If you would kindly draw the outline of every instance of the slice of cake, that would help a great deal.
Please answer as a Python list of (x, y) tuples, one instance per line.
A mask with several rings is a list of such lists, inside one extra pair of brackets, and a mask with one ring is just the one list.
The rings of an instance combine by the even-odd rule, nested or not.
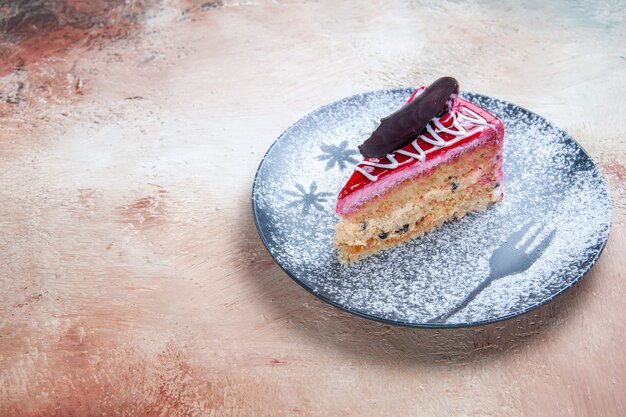
[(382, 120), (380, 125), (368, 140), (359, 147), (364, 159), (358, 163), (352, 175), (339, 194), (336, 209), (339, 219), (336, 225), (334, 241), (340, 260), (345, 263), (353, 262), (421, 235), (441, 226), (444, 222), (464, 216), (467, 212), (480, 210), (503, 199), (502, 155), (504, 132), (503, 123), (484, 109), (458, 97), (458, 83), (452, 78), (444, 76), (427, 88), (423, 87), (414, 92), (402, 108)]

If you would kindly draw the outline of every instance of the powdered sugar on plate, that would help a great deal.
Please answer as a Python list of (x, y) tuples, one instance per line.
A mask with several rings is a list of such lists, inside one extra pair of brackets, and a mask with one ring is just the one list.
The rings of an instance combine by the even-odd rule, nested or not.
[[(269, 150), (259, 168), (253, 190), (254, 216), (261, 238), (276, 261), (292, 278), (321, 298), (348, 311), (374, 319), (412, 326), (462, 326), (495, 321), (526, 312), (548, 301), (572, 285), (588, 270), (598, 257), (608, 237), (611, 215), (611, 204), (606, 184), (595, 164), (578, 144), (566, 133), (541, 117), (515, 105), (480, 95), (465, 93), (462, 97), (483, 107), (501, 119), (505, 124), (504, 169), (504, 202), (450, 223), (427, 235), (349, 266), (342, 266), (335, 257), (332, 240), (336, 218), (334, 210), (337, 194), (360, 159), (357, 148), (376, 127), (380, 118), (391, 113), (404, 103), (412, 91), (403, 89), (380, 91), (352, 96), (323, 107), (306, 116), (285, 132)], [(554, 237), (540, 257), (525, 271), (495, 280), (462, 309), (440, 323), (428, 323), (434, 318), (452, 310), (490, 275), (490, 258), (512, 233), (528, 222), (533, 222), (538, 241), (552, 233)]]

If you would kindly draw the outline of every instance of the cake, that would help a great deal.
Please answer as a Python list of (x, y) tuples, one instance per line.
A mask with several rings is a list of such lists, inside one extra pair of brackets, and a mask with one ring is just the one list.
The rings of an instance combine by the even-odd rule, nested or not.
[(417, 89), (400, 109), (391, 115), (382, 119), (380, 125), (359, 148), (364, 158), (356, 166), (353, 173), (338, 195), (336, 210), (339, 219), (335, 228), (334, 244), (339, 258), (343, 263), (351, 263), (434, 230), (448, 221), (461, 218), (469, 212), (482, 210), (503, 198), (502, 154), (504, 133), (503, 123), (484, 109), (458, 96), (458, 82), (450, 77), (442, 77), (429, 86)]

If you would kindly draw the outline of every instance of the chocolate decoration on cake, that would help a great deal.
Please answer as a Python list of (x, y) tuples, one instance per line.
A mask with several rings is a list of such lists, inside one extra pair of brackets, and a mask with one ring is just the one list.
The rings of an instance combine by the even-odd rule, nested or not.
[(364, 143), (358, 147), (360, 152), (365, 158), (383, 157), (411, 142), (418, 135), (424, 130), (426, 126), (433, 118), (438, 116), (451, 107), (459, 91), (458, 81), (451, 77), (440, 77), (414, 99), (392, 114), (382, 119), (380, 125)]

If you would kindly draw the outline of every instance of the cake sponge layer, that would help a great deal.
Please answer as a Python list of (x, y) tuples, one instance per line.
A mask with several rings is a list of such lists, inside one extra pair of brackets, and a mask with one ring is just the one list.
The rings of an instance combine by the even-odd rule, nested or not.
[(501, 148), (497, 142), (472, 149), (414, 178), (409, 179), (364, 204), (357, 212), (341, 217), (336, 225), (334, 242), (337, 249), (339, 259), (345, 263), (353, 262), (382, 250), (422, 235), (439, 227), (447, 221), (464, 216), (468, 212), (481, 210), (502, 199)]

